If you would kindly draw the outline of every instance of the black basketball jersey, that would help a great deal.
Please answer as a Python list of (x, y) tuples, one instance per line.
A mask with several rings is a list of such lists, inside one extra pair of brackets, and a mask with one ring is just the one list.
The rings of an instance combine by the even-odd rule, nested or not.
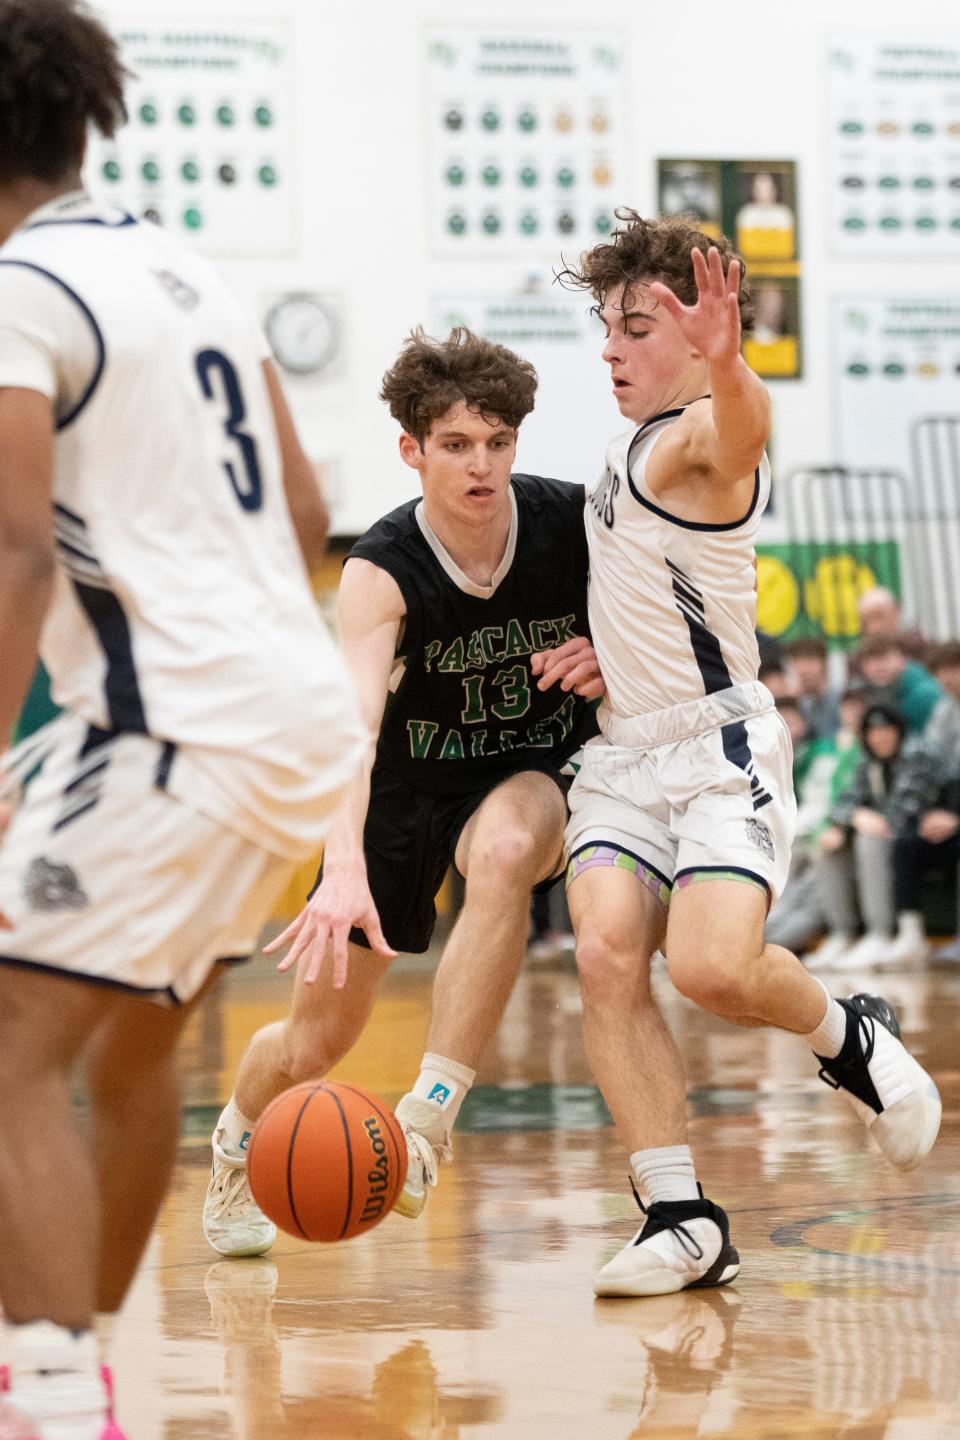
[(354, 545), (348, 558), (363, 558), (388, 572), (397, 581), (407, 608), (398, 646), (397, 665), (379, 736), (376, 761), (424, 792), (443, 795), (486, 787), (521, 769), (560, 765), (596, 732), (593, 704), (556, 687), (539, 692), (529, 663), (532, 652), (556, 647), (572, 637), (588, 635), (587, 608), (588, 557), (583, 519), (585, 487), (538, 477), (515, 474), (511, 480), (517, 519), (514, 550), (496, 587), (488, 596), (470, 594), (448, 570), (453, 566), (420, 525), (417, 499), (402, 505), (374, 525)]

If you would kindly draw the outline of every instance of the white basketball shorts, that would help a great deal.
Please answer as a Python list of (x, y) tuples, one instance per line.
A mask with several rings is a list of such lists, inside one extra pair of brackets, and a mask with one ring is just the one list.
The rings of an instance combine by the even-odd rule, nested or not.
[(168, 1004), (184, 1003), (196, 996), (217, 961), (246, 959), (254, 950), (261, 930), (296, 867), (294, 862), (269, 854), (165, 792), (164, 785), (175, 758), (173, 747), (141, 735), (92, 730), (79, 716), (64, 715), (22, 748), (27, 761), (42, 756), (41, 769), (29, 779), (0, 847), (0, 910), (14, 927), (0, 932), (0, 963), (68, 975)]
[(582, 766), (569, 794), (570, 816), (566, 834), (572, 877), (591, 864), (587, 849), (600, 847), (594, 863), (624, 863), (611, 857), (618, 853), (644, 867), (638, 873), (666, 904), (673, 887), (691, 875), (712, 873), (757, 882), (776, 900), (786, 884), (796, 817), (790, 735), (766, 688), (758, 684), (741, 686), (646, 716), (624, 720), (601, 708), (600, 723), (604, 734), (585, 746)]

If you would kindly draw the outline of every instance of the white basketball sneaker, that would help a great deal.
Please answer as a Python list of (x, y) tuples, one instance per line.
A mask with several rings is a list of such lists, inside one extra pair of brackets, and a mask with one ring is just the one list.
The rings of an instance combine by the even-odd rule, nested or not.
[(45, 1321), (24, 1328), (12, 1343), (11, 1366), (0, 1367), (0, 1440), (126, 1440), (113, 1419), (113, 1383), (110, 1371), (95, 1365), (95, 1343), (92, 1336), (82, 1338), (65, 1354), (60, 1332)]
[(728, 1217), (720, 1207), (705, 1199), (701, 1191), (698, 1200), (658, 1201), (645, 1208), (634, 1186), (634, 1195), (645, 1217), (644, 1223), (631, 1240), (597, 1274), (594, 1285), (595, 1294), (600, 1297), (638, 1297), (668, 1294), (687, 1289), (728, 1284), (739, 1272), (739, 1254), (730, 1242)]
[(852, 969), (872, 969), (883, 963), (889, 951), (893, 940), (885, 933), (877, 931), (867, 931), (848, 951), (845, 957), (845, 967)]
[(238, 1258), (259, 1256), (268, 1252), (276, 1240), (276, 1226), (263, 1214), (250, 1191), (245, 1159), (224, 1150), (221, 1145), (223, 1131), (217, 1130), (213, 1138), (213, 1164), (203, 1210), (203, 1231), (212, 1248), (223, 1256)]
[(407, 1140), (408, 1158), (407, 1178), (394, 1206), (397, 1213), (408, 1218), (418, 1218), (425, 1206), (428, 1188), (436, 1188), (440, 1163), (452, 1161), (453, 1153), (443, 1111), (435, 1102), (424, 1100), (407, 1093), (397, 1105), (395, 1113)]
[[(33, 1418), (10, 1402), (0, 1401), (0, 1440), (125, 1440), (124, 1435), (112, 1421), (101, 1419), (75, 1419), (77, 1412), (68, 1410), (61, 1416)], [(72, 1403), (68, 1397), (64, 1397), (64, 1403), (69, 1407)]]
[(917, 912), (902, 912), (898, 917), (898, 926), (897, 935), (889, 942), (885, 955), (877, 962), (876, 969), (907, 970), (923, 966), (929, 956), (931, 948), (926, 937), (923, 916)]
[(827, 936), (815, 950), (807, 953), (803, 962), (808, 971), (827, 970), (843, 967), (855, 942), (854, 937), (841, 932), (835, 932)]
[(859, 994), (837, 1001), (847, 1013), (847, 1030), (842, 1050), (836, 1058), (817, 1057), (822, 1064), (818, 1075), (831, 1087), (842, 1091), (879, 1145), (883, 1154), (896, 1168), (907, 1172), (918, 1166), (932, 1148), (940, 1126), (942, 1106), (936, 1084), (902, 1045), (900, 1028), (891, 1006), (879, 996)]

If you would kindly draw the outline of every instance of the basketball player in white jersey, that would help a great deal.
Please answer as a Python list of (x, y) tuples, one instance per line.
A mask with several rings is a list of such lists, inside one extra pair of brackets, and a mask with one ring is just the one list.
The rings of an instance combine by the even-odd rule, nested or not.
[[(366, 745), (347, 675), (314, 607), (291, 510), (308, 545), (324, 522), (321, 503), (259, 336), (210, 266), (152, 226), (90, 198), (79, 179), (88, 121), (109, 136), (124, 117), (122, 65), (111, 37), (76, 0), (0, 0), (0, 735), (9, 738), (41, 649), (63, 716), (2, 763), (8, 788), (25, 775), (0, 851), (0, 1299), (8, 1327), (10, 1367), (0, 1381), (0, 1440), (119, 1440), (98, 1368), (93, 1317), (119, 1309), (165, 1192), (175, 1156), (180, 1114), (172, 1050), (191, 1006), (219, 962), (246, 957), (295, 867), (314, 851)], [(76, 1128), (70, 1098), (71, 1071), (84, 1063), (90, 1100), (89, 1127)]]
[(731, 1281), (739, 1266), (723, 1210), (702, 1197), (686, 1135), (684, 1078), (679, 1053), (650, 995), (650, 957), (663, 945), (671, 979), (683, 995), (736, 1024), (775, 1026), (807, 1038), (828, 1085), (844, 1090), (891, 1163), (906, 1170), (921, 1162), (936, 1138), (941, 1108), (935, 1085), (903, 1048), (894, 1014), (878, 996), (833, 1000), (790, 952), (764, 943), (764, 916), (786, 880), (794, 818), (790, 740), (769, 693), (757, 680), (754, 536), (769, 495), (769, 397), (740, 355), (741, 330), (752, 319), (740, 263), (725, 240), (717, 245), (679, 219), (648, 221), (627, 210), (610, 240), (586, 253), (564, 280), (591, 293), (608, 336), (603, 354), (628, 431), (609, 444), (604, 473), (585, 508), (591, 565), (589, 624), (608, 692), (599, 714), (602, 736), (589, 744), (571, 794), (569, 899), (576, 930), (589, 1059), (628, 1151), (646, 1223), (596, 1278), (599, 1295), (647, 1295)]

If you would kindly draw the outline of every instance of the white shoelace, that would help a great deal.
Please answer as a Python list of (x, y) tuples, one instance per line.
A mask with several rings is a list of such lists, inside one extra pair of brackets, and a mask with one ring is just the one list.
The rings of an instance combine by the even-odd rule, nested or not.
[(213, 1149), (215, 1160), (221, 1168), (215, 1175), (213, 1194), (208, 1204), (208, 1216), (213, 1219), (234, 1218), (249, 1213), (261, 1213), (249, 1190), (245, 1162), (223, 1151), (218, 1145), (214, 1144)]
[(450, 1162), (453, 1157), (452, 1146), (445, 1140), (436, 1145), (414, 1129), (404, 1129), (410, 1155), (422, 1165), (426, 1184), (435, 1188), (438, 1182), (438, 1171), (440, 1161)]

